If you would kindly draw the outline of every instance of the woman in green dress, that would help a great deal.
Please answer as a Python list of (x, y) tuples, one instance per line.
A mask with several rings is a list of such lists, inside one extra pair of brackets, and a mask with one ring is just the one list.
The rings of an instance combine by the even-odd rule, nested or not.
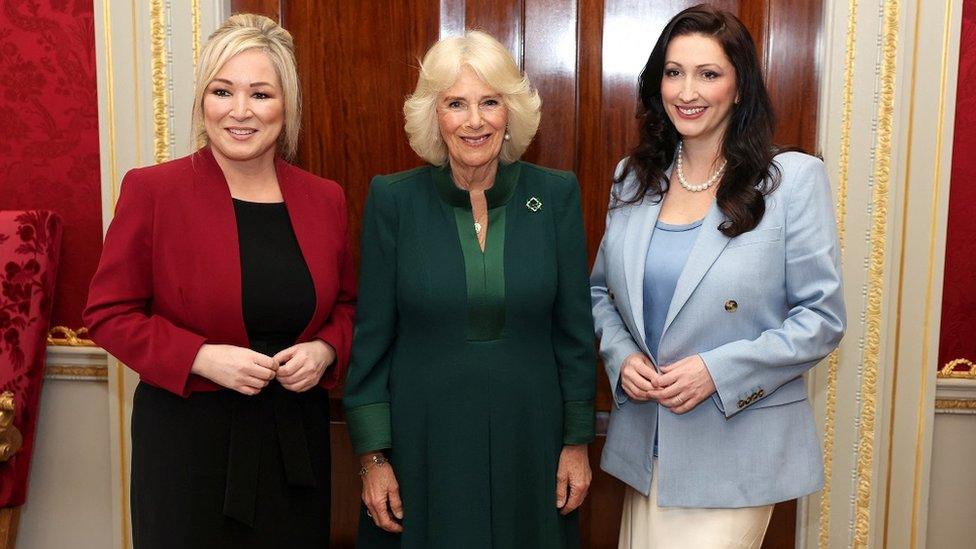
[(431, 165), (373, 179), (364, 213), (361, 247), (360, 294), (350, 370), (343, 399), (354, 449), (361, 457), (364, 507), (359, 524), (359, 548), (562, 548), (579, 546), (577, 508), (585, 498), (591, 478), (586, 445), (594, 438), (593, 413), (595, 362), (586, 252), (576, 176), (518, 161), (539, 127), (541, 100), (506, 49), (488, 34), (473, 31), (437, 42), (424, 57), (416, 90), (403, 105), (411, 147)]

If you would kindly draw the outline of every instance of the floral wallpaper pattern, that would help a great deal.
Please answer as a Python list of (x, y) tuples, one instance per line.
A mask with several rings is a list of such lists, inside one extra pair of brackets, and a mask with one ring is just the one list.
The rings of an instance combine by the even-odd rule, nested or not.
[(65, 325), (73, 329), (81, 327), (81, 312), (87, 297), (87, 287), (100, 255), (102, 236), (95, 42), (92, 0), (0, 0), (0, 163), (0, 210), (20, 210), (43, 209), (56, 211), (64, 220), (64, 248), (58, 285), (54, 298), (53, 324)]
[(0, 392), (12, 391), (16, 407), (14, 424), (24, 436), (24, 446), (10, 461), (0, 464), (0, 507), (21, 505), (25, 500), (28, 474), (39, 405), (40, 388), (43, 379), (47, 334), (56, 279), (62, 232), (61, 218), (54, 212), (36, 210), (20, 212), (0, 212)]

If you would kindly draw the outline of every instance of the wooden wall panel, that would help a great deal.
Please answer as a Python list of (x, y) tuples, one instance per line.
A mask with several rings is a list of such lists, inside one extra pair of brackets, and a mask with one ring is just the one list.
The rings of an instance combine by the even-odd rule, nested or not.
[(618, 535), (624, 491), (624, 484), (599, 469), (600, 458), (605, 442), (605, 437), (599, 437), (589, 448), (590, 462), (593, 468), (593, 479), (590, 491), (584, 504), (580, 509), (580, 527), (581, 547), (589, 549), (617, 549)]
[[(332, 423), (330, 431), (331, 440), (332, 464), (331, 487), (332, 491), (331, 522), (331, 536), (330, 549), (351, 549), (355, 547), (361, 500), (361, 482), (358, 475), (359, 465), (358, 458), (354, 455), (351, 443), (345, 423), (336, 421)], [(338, 402), (333, 402), (333, 409), (337, 408)], [(336, 417), (334, 409), (332, 417)]]
[[(417, 61), (438, 37), (460, 34), (465, 27), (486, 30), (506, 45), (529, 75), (543, 99), (543, 117), (538, 136), (523, 158), (547, 167), (575, 170), (580, 180), (589, 255), (592, 261), (601, 238), (614, 165), (636, 144), (637, 78), (661, 29), (674, 14), (698, 0), (392, 0), (316, 2), (312, 0), (232, 0), (233, 11), (254, 11), (276, 17), (295, 37), (304, 96), (303, 133), (298, 164), (315, 173), (338, 180), (347, 189), (353, 244), (358, 251), (359, 222), (369, 180), (373, 175), (406, 169), (421, 163), (409, 147), (402, 126), (402, 100), (415, 87)], [(738, 14), (757, 40), (774, 105), (779, 115), (778, 142), (812, 149), (816, 136), (820, 3), (797, 0), (718, 1), (713, 4)], [(359, 484), (336, 390), (333, 396), (333, 547), (353, 547), (359, 502)], [(581, 514), (583, 548), (616, 548), (623, 485), (597, 469), (603, 437), (589, 448), (595, 480)], [(789, 547), (794, 537), (795, 502), (786, 502), (777, 507), (764, 547)], [(597, 409), (604, 414), (611, 408), (607, 378), (599, 366)]]
[(524, 42), (523, 67), (540, 93), (543, 103), (543, 114), (537, 137), (523, 157), (528, 161), (555, 169), (573, 170), (577, 168), (576, 158), (577, 114), (577, 8), (575, 0), (543, 0), (526, 4), (524, 11)]
[(766, 79), (767, 86), (778, 120), (774, 140), (780, 146), (797, 147), (816, 155), (816, 131), (819, 95), (820, 66), (818, 62), (820, 51), (819, 45), (823, 3), (800, 0), (756, 0), (742, 3), (738, 15), (749, 30), (755, 40)]
[(280, 0), (233, 0), (231, 3), (231, 9), (232, 13), (255, 13), (264, 15), (272, 18), (280, 22), (280, 15), (281, 4)]
[(520, 66), (524, 66), (522, 62), (524, 47), (524, 0), (466, 0), (465, 5), (465, 22), (466, 28), (486, 31), (507, 47)]
[(786, 146), (797, 146), (812, 154), (820, 154), (816, 148), (820, 71), (820, 41), (823, 7), (821, 2), (811, 2), (804, 0), (770, 0), (770, 7), (767, 19), (767, 36), (764, 44), (767, 81), (767, 85), (779, 121), (775, 135), (776, 143)]
[(294, 34), (303, 94), (303, 130), (298, 163), (313, 172), (339, 181), (346, 189), (354, 247), (358, 254), (359, 224), (369, 182), (373, 175), (399, 171), (422, 163), (409, 146), (403, 127), (402, 102), (416, 85), (418, 61), (439, 35), (437, 0), (405, 2), (400, 0), (375, 0), (371, 2), (344, 2), (332, 9), (324, 10), (323, 4), (314, 0), (288, 2), (283, 24)]

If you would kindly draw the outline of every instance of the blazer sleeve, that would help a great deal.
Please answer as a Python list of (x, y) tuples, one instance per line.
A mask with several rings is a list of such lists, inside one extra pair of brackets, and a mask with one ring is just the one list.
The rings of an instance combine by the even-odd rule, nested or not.
[(179, 326), (170, 320), (152, 312), (151, 305), (154, 295), (153, 271), (154, 203), (148, 183), (138, 171), (130, 171), (123, 180), (114, 218), (107, 232), (99, 264), (90, 285), (88, 301), (83, 317), (92, 339), (123, 363), (137, 372), (149, 383), (179, 395), (188, 396), (186, 386), (192, 364), (206, 338)]
[(801, 375), (836, 348), (845, 331), (846, 317), (842, 288), (837, 232), (828, 178), (823, 163), (812, 159), (794, 175), (798, 180), (790, 182), (792, 194), (788, 200), (785, 227), (785, 291), (788, 314), (782, 325), (765, 331), (753, 340), (736, 340), (700, 354), (715, 383), (719, 407), (728, 418), (769, 395), (782, 385)]
[[(615, 230), (611, 225), (615, 222), (613, 206), (613, 190), (611, 196), (607, 214), (604, 235), (598, 250), (590, 277), (590, 297), (596, 335), (599, 339), (599, 349), (610, 384), (610, 390), (614, 400), (614, 404), (618, 407), (627, 400), (627, 396), (620, 388), (619, 380), (622, 363), (627, 356), (643, 352), (635, 341), (609, 294), (607, 278), (607, 265), (608, 259), (605, 248), (605, 242), (610, 231)], [(622, 161), (618, 168), (618, 174), (623, 164)]]
[(586, 241), (583, 227), (579, 186), (575, 175), (571, 174), (561, 204), (557, 205), (553, 215), (556, 226), (557, 288), (553, 310), (552, 338), (564, 404), (564, 444), (583, 444), (591, 442), (595, 438), (594, 415), (595, 379), (595, 359), (592, 318), (587, 297), (588, 291)]
[(327, 389), (335, 387), (344, 377), (348, 367), (352, 342), (353, 322), (356, 303), (356, 285), (354, 267), (348, 243), (348, 217), (345, 196), (339, 187), (334, 203), (337, 207), (337, 216), (339, 220), (339, 232), (343, 235), (339, 261), (338, 294), (332, 310), (320, 330), (314, 336), (330, 345), (335, 350), (336, 356), (334, 364), (325, 373), (320, 381), (320, 386)]
[(352, 358), (344, 388), (343, 402), (346, 412), (347, 422), (354, 451), (360, 454), (392, 447), (389, 385), (390, 365), (390, 351), (396, 338), (397, 308), (396, 282), (397, 278), (396, 249), (397, 214), (393, 196), (388, 184), (382, 177), (375, 177), (372, 182), (364, 210), (360, 250), (361, 256), (358, 308), (352, 346)]

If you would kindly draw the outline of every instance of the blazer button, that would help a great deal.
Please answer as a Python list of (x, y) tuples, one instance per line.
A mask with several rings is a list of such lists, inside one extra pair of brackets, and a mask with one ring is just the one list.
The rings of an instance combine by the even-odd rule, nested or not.
[(615, 300), (615, 296), (613, 291), (612, 290), (608, 290), (608, 296), (611, 300)]
[(759, 398), (762, 398), (764, 395), (764, 391), (761, 389), (760, 389), (757, 394)]
[(727, 300), (724, 306), (726, 311), (731, 313), (736, 311), (738, 306), (736, 301), (734, 300)]
[(739, 409), (743, 408), (749, 403), (745, 400), (739, 400), (737, 404)]

